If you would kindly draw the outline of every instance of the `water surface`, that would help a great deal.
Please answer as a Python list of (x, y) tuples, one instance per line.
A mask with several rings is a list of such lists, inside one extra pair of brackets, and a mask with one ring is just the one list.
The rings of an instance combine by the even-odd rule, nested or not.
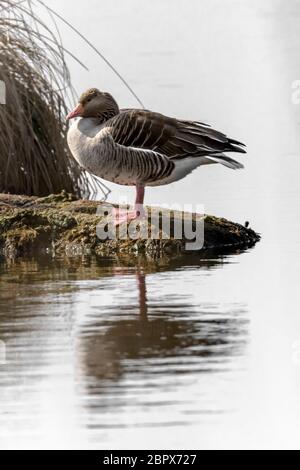
[[(144, 257), (105, 259), (93, 257), (74, 259), (53, 259), (46, 257), (13, 261), (2, 261), (0, 288), (0, 338), (6, 343), (6, 363), (0, 369), (1, 417), (0, 433), (2, 446), (52, 446), (117, 447), (124, 444), (131, 434), (139, 446), (147, 445), (140, 437), (144, 432), (153, 436), (153, 444), (162, 435), (172, 435), (175, 446), (177, 433), (208, 421), (217, 423), (224, 413), (234, 413), (237, 407), (230, 397), (230, 389), (245, 373), (244, 357), (248, 347), (249, 335), (249, 318), (247, 304), (233, 299), (221, 302), (205, 293), (205, 285), (211, 285), (215, 271), (230, 269), (239, 254), (229, 255), (211, 254), (152, 260)], [(115, 440), (115, 431), (123, 440)]]
[[(82, 258), (62, 259), (41, 258), (1, 262), (0, 295), (0, 338), (7, 344), (7, 364), (0, 366), (0, 447), (173, 448), (277, 448), (300, 447), (300, 322), (299, 311), (300, 231), (299, 140), (300, 106), (292, 102), (293, 82), (300, 79), (300, 6), (298, 0), (201, 0), (164, 2), (133, 0), (106, 2), (88, 0), (84, 9), (69, 1), (49, 0), (48, 4), (55, 8), (83, 32), (115, 64), (149, 108), (172, 116), (207, 122), (247, 144), (248, 154), (243, 159), (245, 170), (234, 172), (220, 166), (201, 168), (175, 185), (146, 190), (146, 202), (153, 204), (204, 204), (204, 211), (243, 223), (246, 219), (263, 237), (257, 246), (247, 252), (200, 255), (177, 260), (111, 259)], [(62, 29), (65, 46), (76, 53), (90, 68), (89, 74), (70, 61), (74, 83), (78, 91), (93, 86), (112, 92), (122, 107), (137, 106), (136, 102), (103, 63), (68, 30)], [(111, 201), (126, 196), (133, 198), (132, 190), (112, 185)]]

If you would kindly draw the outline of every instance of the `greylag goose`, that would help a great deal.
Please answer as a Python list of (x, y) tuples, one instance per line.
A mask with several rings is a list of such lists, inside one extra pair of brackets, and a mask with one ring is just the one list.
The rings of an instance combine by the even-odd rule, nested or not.
[(218, 163), (232, 169), (244, 168), (242, 164), (222, 152), (236, 152), (245, 153), (244, 144), (233, 139), (203, 123), (194, 121), (182, 120), (165, 116), (159, 113), (140, 109), (120, 109), (111, 94), (92, 88), (83, 93), (76, 108), (68, 114), (67, 119), (79, 117), (70, 127), (67, 138), (69, 147), (73, 155), (80, 165), (100, 178), (122, 185), (131, 185), (136, 187), (135, 207), (133, 211), (121, 211), (115, 212), (115, 224), (145, 215), (143, 208), (145, 186), (156, 186), (170, 184), (183, 178), (199, 166)]

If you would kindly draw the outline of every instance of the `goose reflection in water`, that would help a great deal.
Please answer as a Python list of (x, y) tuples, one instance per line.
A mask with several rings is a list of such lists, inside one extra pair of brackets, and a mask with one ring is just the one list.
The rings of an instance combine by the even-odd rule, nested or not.
[[(204, 253), (200, 256), (151, 259), (139, 257), (94, 258), (21, 260), (1, 266), (0, 291), (0, 337), (6, 342), (8, 355), (6, 367), (0, 369), (0, 389), (2, 393), (2, 408), (18, 418), (19, 431), (30, 435), (33, 423), (46, 421), (48, 413), (80, 418), (80, 423), (86, 429), (120, 428), (125, 426), (164, 425), (180, 421), (188, 422), (200, 412), (211, 412), (217, 410), (217, 402), (212, 406), (212, 392), (222, 397), (215, 374), (229, 372), (244, 351), (248, 332), (246, 309), (239, 304), (221, 304), (209, 301), (202, 282), (231, 262), (230, 258), (216, 253)], [(48, 411), (46, 404), (52, 404), (55, 396), (57, 406)], [(183, 280), (194, 288), (188, 291), (183, 285)], [(65, 404), (59, 407), (60, 399)]]
[[(79, 376), (78, 380), (84, 386), (80, 393), (87, 398), (87, 405), (92, 407), (93, 413), (97, 408), (117, 411), (119, 406), (124, 406), (129, 388), (132, 394), (137, 387), (154, 389), (159, 380), (165, 381), (169, 379), (180, 382), (180, 377), (192, 375), (195, 379), (197, 375), (226, 370), (229, 360), (244, 348), (247, 334), (247, 322), (244, 309), (240, 306), (231, 306), (223, 312), (217, 304), (197, 304), (187, 295), (177, 294), (165, 295), (161, 292), (158, 296), (153, 295), (153, 286), (156, 282), (155, 275), (147, 274), (140, 266), (135, 273), (136, 292), (126, 293), (126, 298), (130, 297), (131, 303), (116, 302), (112, 305), (94, 305), (92, 317), (78, 329), (76, 346)], [(115, 272), (115, 277), (120, 278), (125, 275), (118, 267)], [(150, 284), (149, 295), (146, 284), (148, 280)], [(210, 258), (210, 267), (214, 264)], [(215, 266), (221, 260), (216, 259)], [(132, 302), (133, 295), (136, 300)]]

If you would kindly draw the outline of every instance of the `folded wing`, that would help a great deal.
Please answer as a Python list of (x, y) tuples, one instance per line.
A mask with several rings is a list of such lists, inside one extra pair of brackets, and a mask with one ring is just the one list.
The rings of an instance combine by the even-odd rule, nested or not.
[[(107, 126), (111, 127), (111, 135), (116, 143), (128, 147), (152, 150), (166, 156), (170, 159), (183, 159), (191, 156), (222, 157), (222, 152), (234, 152), (245, 153), (244, 145), (236, 140), (228, 138), (226, 135), (213, 129), (207, 125), (199, 122), (180, 120), (168, 117), (161, 114), (145, 110), (121, 110), (121, 113), (108, 121)], [(231, 161), (230, 157), (225, 156), (227, 161)]]

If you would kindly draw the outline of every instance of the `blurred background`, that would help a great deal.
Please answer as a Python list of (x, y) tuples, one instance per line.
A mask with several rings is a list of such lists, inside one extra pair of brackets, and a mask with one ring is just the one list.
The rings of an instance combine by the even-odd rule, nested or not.
[[(284, 2), (280, 0), (248, 1), (222, 0), (177, 2), (159, 1), (115, 0), (111, 3), (88, 0), (83, 8), (74, 8), (71, 1), (49, 0), (48, 4), (80, 30), (117, 68), (139, 96), (146, 108), (180, 118), (201, 120), (248, 144), (248, 155), (242, 158), (247, 169), (236, 173), (220, 166), (200, 169), (174, 186), (147, 190), (147, 203), (204, 203), (207, 213), (213, 213), (241, 221), (246, 218), (260, 225), (262, 212), (277, 221), (278, 211), (284, 211), (282, 195), (290, 192), (295, 184), (299, 167), (297, 131), (299, 122), (300, 106), (292, 104), (292, 83), (299, 78), (300, 63), (298, 38), (300, 6), (297, 1)], [(120, 81), (88, 46), (84, 45), (72, 31), (62, 25), (62, 35), (65, 46), (76, 54), (89, 68), (88, 73), (70, 59), (69, 63), (73, 83), (79, 94), (88, 87), (95, 86), (111, 92), (116, 98), (121, 107), (140, 107)], [(123, 195), (132, 198), (133, 190), (110, 184), (113, 190), (111, 201)]]

